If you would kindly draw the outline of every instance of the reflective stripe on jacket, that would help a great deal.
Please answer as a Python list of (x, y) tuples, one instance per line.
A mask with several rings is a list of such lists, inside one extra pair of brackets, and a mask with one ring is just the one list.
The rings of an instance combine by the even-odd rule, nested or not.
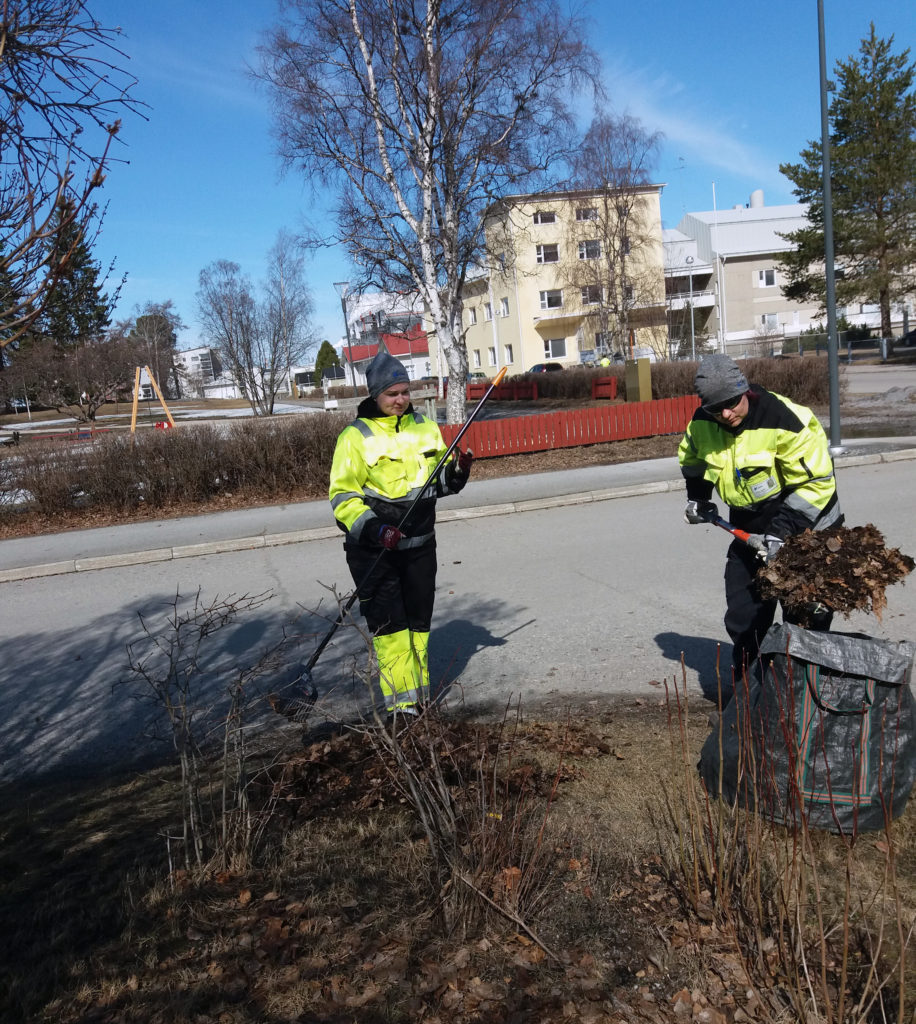
[(696, 411), (679, 445), (679, 461), (690, 499), (709, 500), (714, 488), (731, 510), (731, 521), (743, 529), (786, 537), (810, 527), (822, 529), (839, 521), (841, 514), (837, 497), (833, 463), (824, 429), (810, 409), (754, 385), (748, 393), (748, 414), (737, 428), (730, 429), (701, 408)]
[(398, 547), (408, 547), (427, 542), (433, 535), (436, 498), (450, 492), (443, 480), (444, 472), (418, 502), (409, 522), (401, 524), (404, 514), (423, 489), (427, 480), (447, 449), (437, 423), (410, 408), (401, 416), (359, 417), (343, 430), (337, 440), (330, 476), (329, 498), (337, 522), (353, 541), (359, 541), (362, 530), (374, 518), (380, 523), (398, 526), (405, 535)]

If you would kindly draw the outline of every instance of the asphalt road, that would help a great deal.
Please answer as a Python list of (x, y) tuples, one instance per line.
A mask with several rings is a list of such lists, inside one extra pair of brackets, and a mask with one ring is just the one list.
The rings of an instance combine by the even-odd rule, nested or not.
[[(683, 493), (676, 481), (618, 488), (618, 495), (566, 488), (568, 495), (469, 507), (452, 518), (442, 501), (437, 605), (432, 636), (432, 678), (451, 704), (498, 712), (510, 700), (521, 698), (523, 709), (545, 699), (557, 701), (622, 694), (658, 701), (664, 681), (683, 677), (694, 694), (713, 684), (718, 644), (724, 643), (722, 573), (727, 534), (710, 526), (687, 527), (682, 521)], [(219, 700), (238, 669), (253, 662), (286, 631), (296, 646), (289, 656), (307, 658), (327, 628), (327, 609), (336, 609), (331, 588), (349, 589), (340, 540), (333, 532), (325, 538), (11, 581), (0, 584), (4, 607), (4, 637), (0, 699), (0, 781), (50, 771), (76, 773), (111, 764), (127, 764), (168, 748), (149, 736), (150, 725), (161, 718), (127, 668), (126, 645), (142, 635), (141, 616), (158, 631), (175, 606), (186, 610), (198, 594), (204, 606), (231, 595), (269, 593), (269, 603), (238, 618), (203, 645), (200, 714)], [(911, 450), (902, 461), (839, 460), (838, 475), (848, 525), (874, 522), (892, 546), (916, 554), (916, 473)], [(314, 721), (365, 715), (373, 699), (360, 677), (367, 643), (355, 626), (341, 629), (313, 671), (321, 695)], [(916, 638), (916, 580), (890, 589), (883, 623), (862, 614), (834, 626), (898, 640)], [(284, 681), (278, 671), (252, 687), (270, 691)], [(259, 723), (275, 727), (284, 720), (266, 713)]]

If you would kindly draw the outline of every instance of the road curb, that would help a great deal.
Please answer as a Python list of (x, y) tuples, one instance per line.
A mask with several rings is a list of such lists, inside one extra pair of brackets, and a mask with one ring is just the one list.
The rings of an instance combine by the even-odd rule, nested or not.
[[(269, 547), (275, 547), (340, 537), (340, 530), (335, 526), (272, 534), (263, 534), (219, 541), (78, 559), (0, 570), (0, 584), (57, 575), (98, 570)], [(569, 505), (577, 505), (664, 492), (683, 491), (684, 479), (677, 477), (669, 480), (561, 495), (540, 499), (495, 503), (491, 505), (438, 511), (437, 518), (438, 523), (457, 522), (491, 516), (552, 509)], [(837, 462), (844, 467), (897, 462), (916, 459), (916, 448), (881, 453), (838, 455)]]

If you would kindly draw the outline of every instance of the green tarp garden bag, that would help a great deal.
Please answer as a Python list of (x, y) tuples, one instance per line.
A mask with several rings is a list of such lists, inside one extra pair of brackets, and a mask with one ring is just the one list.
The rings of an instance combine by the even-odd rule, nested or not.
[(708, 792), (733, 803), (736, 799), (772, 820), (791, 825), (803, 813), (809, 826), (850, 834), (855, 831), (880, 829), (903, 811), (916, 776), (916, 704), (911, 689), (916, 643), (881, 640), (859, 634), (810, 631), (795, 625), (781, 624), (772, 626), (765, 637), (751, 684), (740, 691), (722, 713), (720, 725), (705, 741), (698, 769)]

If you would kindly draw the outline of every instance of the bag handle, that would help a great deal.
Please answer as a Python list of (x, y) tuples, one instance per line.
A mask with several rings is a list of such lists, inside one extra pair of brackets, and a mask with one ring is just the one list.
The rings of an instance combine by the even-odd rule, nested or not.
[(840, 715), (866, 715), (874, 702), (875, 688), (875, 681), (871, 678), (865, 678), (865, 701), (860, 705), (853, 707), (841, 707), (832, 704), (822, 698), (819, 691), (819, 685), (821, 666), (811, 663), (806, 663), (805, 669), (806, 673), (806, 681), (815, 703), (821, 711), (828, 711)]

